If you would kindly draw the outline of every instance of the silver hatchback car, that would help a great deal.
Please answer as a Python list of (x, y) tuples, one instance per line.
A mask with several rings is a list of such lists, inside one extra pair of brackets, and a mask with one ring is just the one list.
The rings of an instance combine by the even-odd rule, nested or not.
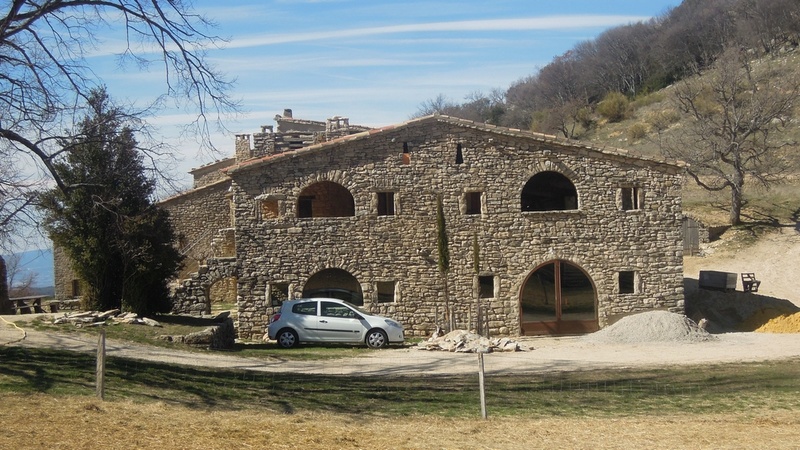
[(331, 298), (308, 298), (291, 300), (283, 302), (280, 311), (272, 317), (268, 326), (268, 338), (277, 341), (282, 348), (291, 348), (302, 342), (363, 343), (372, 348), (381, 348), (391, 344), (400, 344), (404, 342), (404, 330), (402, 325), (396, 321), (380, 316), (372, 315), (345, 301)]

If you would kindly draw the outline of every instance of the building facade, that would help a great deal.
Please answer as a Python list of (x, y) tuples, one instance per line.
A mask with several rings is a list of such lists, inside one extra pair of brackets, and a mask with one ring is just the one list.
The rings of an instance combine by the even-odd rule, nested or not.
[[(427, 336), (438, 327), (483, 328), (496, 335), (583, 333), (599, 329), (630, 313), (656, 309), (683, 312), (682, 222), (681, 201), (683, 166), (662, 160), (634, 156), (624, 150), (597, 148), (575, 141), (436, 115), (378, 129), (350, 125), (347, 118), (335, 117), (324, 122), (294, 119), (289, 109), (275, 117), (278, 127), (264, 126), (259, 134), (236, 136), (235, 156), (193, 170), (194, 188), (162, 202), (179, 235), (188, 266), (175, 285), (175, 313), (207, 313), (214, 298), (237, 304), (239, 338), (260, 339), (283, 299), (306, 296), (330, 296), (347, 299), (376, 314), (388, 315), (404, 323), (408, 335)], [(76, 288), (62, 264), (56, 263), (57, 280), (63, 278), (62, 294)]]
[[(598, 149), (576, 142), (442, 116), (431, 116), (388, 127), (361, 132), (292, 150), (272, 153), (241, 161), (225, 170), (231, 181), (238, 281), (238, 333), (241, 338), (259, 338), (283, 299), (304, 296), (331, 295), (346, 298), (375, 313), (390, 315), (404, 323), (410, 335), (425, 336), (442, 323), (473, 328), (478, 317), (485, 317), (490, 333), (507, 335), (590, 332), (606, 325), (622, 315), (656, 308), (683, 312), (681, 209), (682, 166), (663, 161), (632, 156), (621, 150)], [(441, 264), (444, 250), (449, 254), (449, 264)]]

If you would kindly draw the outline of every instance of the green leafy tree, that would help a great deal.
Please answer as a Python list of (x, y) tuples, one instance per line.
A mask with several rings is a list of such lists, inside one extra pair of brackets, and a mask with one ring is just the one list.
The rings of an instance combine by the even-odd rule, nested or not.
[(170, 307), (166, 281), (179, 270), (181, 257), (172, 244), (176, 237), (166, 214), (151, 201), (156, 183), (148, 176), (132, 127), (125, 124), (130, 118), (113, 105), (104, 89), (91, 91), (88, 99), (89, 113), (79, 125), (74, 138), (62, 143), (65, 157), (53, 165), (59, 177), (72, 187), (67, 190), (55, 188), (42, 195), (41, 205), (45, 213), (45, 226), (54, 244), (63, 247), (71, 259), (76, 272), (85, 283), (84, 308), (104, 310), (119, 307), (142, 315), (168, 311)]

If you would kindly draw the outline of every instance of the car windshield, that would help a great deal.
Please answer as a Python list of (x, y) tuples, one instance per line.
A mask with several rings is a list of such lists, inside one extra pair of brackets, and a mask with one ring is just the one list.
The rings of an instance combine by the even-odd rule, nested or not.
[(358, 306), (346, 301), (342, 301), (342, 303), (355, 310), (359, 312), (360, 314), (365, 315), (371, 315), (370, 313), (365, 311)]

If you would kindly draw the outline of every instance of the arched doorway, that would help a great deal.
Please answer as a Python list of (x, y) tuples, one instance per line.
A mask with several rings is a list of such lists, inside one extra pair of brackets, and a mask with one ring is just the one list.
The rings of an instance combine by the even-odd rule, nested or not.
[(324, 297), (342, 299), (359, 306), (363, 306), (363, 294), (360, 284), (356, 278), (348, 272), (344, 270), (335, 268), (330, 268), (318, 272), (309, 278), (304, 287), (302, 296), (305, 298), (315, 298)]
[(522, 333), (526, 335), (589, 333), (598, 329), (596, 300), (597, 296), (592, 280), (581, 268), (569, 262), (561, 260), (554, 260), (543, 264), (532, 271), (522, 288), (520, 295), (520, 317)]

